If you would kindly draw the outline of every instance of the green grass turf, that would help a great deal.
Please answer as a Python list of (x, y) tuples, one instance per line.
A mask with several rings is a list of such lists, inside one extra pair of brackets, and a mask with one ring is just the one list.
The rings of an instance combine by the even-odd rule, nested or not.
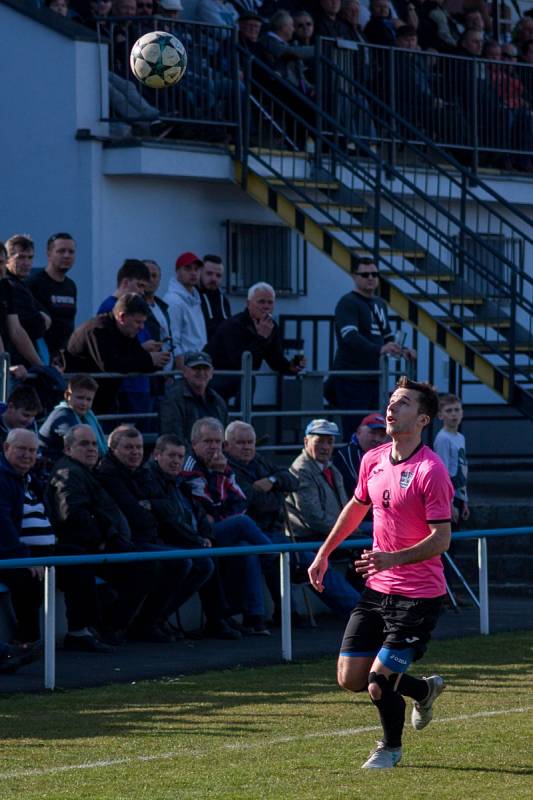
[(239, 669), (173, 679), (41, 695), (2, 696), (0, 707), (0, 800), (43, 798), (90, 798), (94, 800), (204, 798), (281, 798), (285, 799), (362, 798), (373, 800), (392, 798), (515, 800), (533, 797), (531, 742), (533, 632), (433, 642), (423, 662), (412, 669), (413, 674), (442, 673), (449, 686), (436, 705), (434, 722), (418, 734), (406, 725), (403, 762), (395, 770), (370, 772), (359, 770), (379, 734), (376, 712), (364, 694), (351, 695), (336, 688), (334, 659), (251, 669)]

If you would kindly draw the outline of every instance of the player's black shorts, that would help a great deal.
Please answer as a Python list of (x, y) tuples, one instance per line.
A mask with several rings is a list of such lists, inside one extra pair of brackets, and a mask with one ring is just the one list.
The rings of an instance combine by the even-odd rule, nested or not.
[(414, 660), (420, 659), (424, 653), (439, 615), (443, 597), (429, 598), (415, 598), (394, 594), (386, 594), (366, 588), (357, 606), (352, 612), (346, 627), (339, 655), (352, 657), (363, 656), (375, 656), (383, 646), (393, 649), (413, 648), (415, 651)]

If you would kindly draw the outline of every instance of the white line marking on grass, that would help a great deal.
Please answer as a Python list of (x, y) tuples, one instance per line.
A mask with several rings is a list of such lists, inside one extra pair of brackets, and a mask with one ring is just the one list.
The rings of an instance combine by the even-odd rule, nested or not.
[[(39, 777), (81, 770), (105, 768), (129, 764), (168, 760), (185, 756), (203, 756), (212, 753), (212, 749), (207, 750), (193, 749), (187, 750), (183, 749), (160, 754), (135, 756), (54, 767), (43, 769), (33, 769), (0, 773), (0, 780), (23, 778), (34, 776)], [(380, 725), (314, 732), (296, 736), (285, 736), (255, 743), (240, 742), (224, 744), (220, 749), (232, 751), (245, 751), (275, 745), (307, 740), (317, 738), (324, 738), (345, 737), (382, 730)], [(533, 710), (533, 706), (526, 706), (499, 710), (484, 711), (433, 720), (432, 724), (444, 724), (481, 718), (489, 718), (495, 716), (524, 713)]]

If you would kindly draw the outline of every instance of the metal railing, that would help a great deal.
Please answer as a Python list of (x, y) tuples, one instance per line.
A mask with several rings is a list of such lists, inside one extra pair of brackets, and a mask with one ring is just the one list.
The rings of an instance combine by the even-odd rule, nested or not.
[[(220, 548), (176, 550), (101, 555), (36, 557), (5, 560), (0, 560), (0, 569), (17, 569), (41, 566), (45, 567), (44, 586), (44, 645), (45, 649), (44, 682), (45, 689), (54, 689), (56, 681), (55, 656), (55, 593), (55, 567), (82, 564), (88, 565), (160, 560), (179, 560), (185, 558), (223, 557), (278, 553), (280, 557), (281, 603), (281, 660), (291, 662), (293, 657), (292, 644), (290, 576), (290, 553), (308, 550), (317, 551), (321, 542), (309, 542)], [(480, 530), (452, 534), (452, 541), (476, 539), (478, 544), (478, 565), (479, 593), (478, 597), (480, 633), (486, 635), (490, 634), (487, 539), (497, 537), (527, 535), (533, 534), (533, 527), (511, 529)], [(337, 547), (341, 549), (366, 547), (372, 544), (372, 539), (368, 538), (348, 539)]]

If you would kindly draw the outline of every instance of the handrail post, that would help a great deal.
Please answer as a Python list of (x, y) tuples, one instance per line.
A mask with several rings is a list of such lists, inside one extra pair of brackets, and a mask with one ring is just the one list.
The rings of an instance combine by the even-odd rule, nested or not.
[(480, 631), (481, 635), (487, 635), (490, 633), (489, 626), (489, 603), (488, 580), (488, 562), (487, 543), (486, 538), (478, 538), (478, 562), (479, 584)]
[(1, 364), (0, 387), (0, 401), (6, 403), (7, 399), (9, 387), (9, 381), (10, 375), (9, 371), (10, 365), (10, 358), (9, 353), (5, 352), (0, 354)]
[(282, 661), (292, 661), (292, 640), (291, 617), (291, 591), (290, 568), (290, 552), (280, 553), (280, 574), (281, 596), (281, 627), (282, 649)]
[(44, 681), (45, 688), (52, 690), (55, 688), (55, 647), (56, 625), (56, 578), (54, 566), (46, 566), (44, 578), (44, 666), (45, 670)]
[(252, 367), (252, 355), (249, 351), (245, 351), (242, 355), (241, 360), (241, 406), (242, 418), (244, 422), (251, 423), (252, 413), (253, 386)]

